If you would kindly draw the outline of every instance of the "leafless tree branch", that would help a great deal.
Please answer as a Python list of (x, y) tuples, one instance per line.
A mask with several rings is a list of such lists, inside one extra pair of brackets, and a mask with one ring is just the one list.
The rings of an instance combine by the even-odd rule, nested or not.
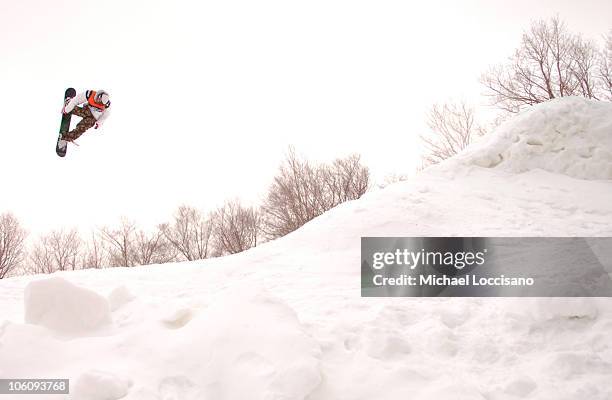
[(25, 252), (24, 244), (27, 234), (20, 224), (16, 217), (10, 213), (5, 213), (0, 216), (0, 280), (9, 276), (17, 270), (24, 258)]
[(506, 65), (493, 67), (481, 76), (481, 82), (487, 89), (492, 102), (504, 111), (515, 113), (529, 106), (559, 97), (570, 96), (581, 96), (598, 100), (606, 91), (605, 78), (601, 78), (605, 65), (599, 63), (600, 79), (597, 78), (597, 68), (600, 57), (600, 52), (592, 41), (585, 40), (580, 35), (569, 32), (566, 25), (556, 16), (547, 22), (542, 20), (534, 22), (528, 30), (523, 33), (520, 45)]
[(218, 209), (215, 214), (215, 225), (213, 233), (216, 244), (216, 250), (221, 254), (235, 254), (256, 246), (259, 230), (259, 216), (257, 211), (251, 207), (243, 207), (239, 201), (235, 200), (226, 202), (223, 206)]
[(435, 104), (431, 109), (428, 115), (427, 123), (432, 133), (420, 135), (420, 137), (426, 148), (426, 153), (424, 157), (424, 163), (427, 165), (435, 164), (453, 156), (468, 146), (473, 140), (477, 136), (484, 134), (484, 129), (475, 122), (475, 113), (474, 108), (462, 101), (457, 103), (453, 102), (449, 102), (442, 104)]
[(30, 258), (31, 262), (30, 273), (52, 273), (58, 271), (74, 270), (79, 269), (81, 258), (81, 251), (83, 243), (76, 229), (72, 229), (68, 231), (62, 230), (54, 230), (48, 234), (40, 236), (38, 240), (34, 245)]
[(179, 207), (174, 216), (173, 222), (160, 225), (159, 229), (162, 233), (167, 241), (173, 246), (183, 259), (190, 261), (208, 258), (212, 255), (211, 240), (213, 225), (213, 217), (210, 216), (206, 218), (195, 208), (183, 205)]

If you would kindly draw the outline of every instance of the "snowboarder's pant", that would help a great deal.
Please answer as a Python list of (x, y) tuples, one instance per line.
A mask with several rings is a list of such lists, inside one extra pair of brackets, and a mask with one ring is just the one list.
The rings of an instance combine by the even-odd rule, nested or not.
[(78, 116), (82, 118), (73, 130), (62, 136), (67, 140), (75, 140), (81, 136), (84, 132), (94, 126), (96, 122), (95, 118), (92, 114), (88, 107), (84, 106), (85, 107), (75, 107), (71, 113)]

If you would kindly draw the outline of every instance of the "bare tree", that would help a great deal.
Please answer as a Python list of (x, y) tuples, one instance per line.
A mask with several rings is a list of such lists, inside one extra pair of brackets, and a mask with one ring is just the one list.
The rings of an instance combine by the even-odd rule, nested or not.
[(261, 208), (262, 216), (262, 230), (267, 237), (271, 239), (281, 237), (295, 230), (319, 215), (345, 201), (359, 198), (369, 189), (369, 170), (362, 165), (359, 155), (352, 155), (344, 159), (336, 159), (332, 165), (318, 164), (312, 164), (307, 160), (298, 158), (293, 148), (289, 148), (285, 161), (281, 165), (278, 173), (269, 189), (265, 200)]
[(420, 136), (426, 148), (426, 153), (423, 158), (426, 165), (436, 164), (455, 155), (465, 148), (472, 142), (475, 137), (485, 134), (484, 129), (475, 122), (475, 113), (474, 108), (462, 101), (457, 103), (453, 102), (449, 102), (442, 104), (435, 104), (428, 113), (427, 123), (432, 132)]
[(24, 243), (27, 235), (25, 231), (21, 226), (16, 217), (10, 213), (5, 213), (0, 216), (0, 279), (10, 276), (19, 266), (25, 255)]
[(37, 242), (33, 245), (33, 250), (30, 257), (32, 264), (29, 272), (36, 273), (51, 273), (57, 271), (75, 270), (80, 268), (82, 241), (76, 228), (69, 231), (61, 230), (55, 230), (48, 234), (40, 236)]
[(86, 242), (85, 247), (82, 253), (81, 265), (83, 269), (93, 268), (98, 269), (105, 267), (108, 261), (107, 252), (102, 239), (99, 235), (92, 231), (90, 239)]
[(603, 88), (599, 83), (597, 77), (597, 69), (598, 63), (601, 57), (600, 53), (593, 41), (586, 40), (576, 34), (572, 39), (570, 48), (571, 50), (570, 57), (571, 61), (568, 66), (572, 76), (576, 83), (576, 90), (572, 95), (580, 95), (584, 97), (595, 99), (599, 99), (604, 95)]
[(179, 207), (174, 216), (174, 221), (170, 224), (166, 223), (159, 226), (159, 230), (161, 231), (165, 238), (179, 253), (184, 259), (190, 261), (208, 258), (212, 254), (210, 245), (213, 226), (213, 219), (210, 215), (207, 219), (195, 208), (183, 205)]
[(102, 228), (100, 232), (102, 238), (106, 244), (108, 249), (110, 266), (114, 266), (131, 267), (135, 265), (133, 257), (133, 248), (135, 240), (136, 228), (135, 223), (125, 218), (121, 218), (120, 226), (116, 229), (107, 227)]
[(141, 230), (135, 233), (134, 242), (132, 248), (133, 252), (132, 257), (134, 264), (139, 265), (160, 264), (169, 262), (175, 259), (176, 255), (176, 251), (166, 239), (160, 230), (150, 233), (149, 234)]
[(268, 191), (267, 197), (262, 206), (262, 211), (264, 215), (263, 224), (263, 230), (271, 239), (283, 236), (293, 231), (324, 212), (325, 210), (323, 195), (325, 186), (325, 178), (320, 170), (305, 160), (299, 160), (293, 148), (289, 148), (285, 161), (279, 168), (279, 172)]
[(612, 28), (608, 34), (605, 38), (605, 42), (604, 49), (600, 57), (599, 64), (599, 78), (604, 92), (604, 96), (607, 100), (612, 101)]
[(344, 202), (357, 199), (367, 192), (370, 184), (369, 179), (369, 169), (361, 164), (361, 157), (357, 154), (353, 154), (345, 158), (340, 158), (335, 160), (330, 167), (324, 166), (320, 167), (326, 172), (322, 175), (326, 177), (327, 192), (326, 196), (328, 200), (324, 210), (330, 209)]
[(159, 229), (149, 232), (137, 228), (136, 223), (125, 218), (122, 218), (118, 227), (114, 228), (105, 227), (100, 230), (100, 236), (108, 254), (108, 264), (112, 267), (132, 267), (138, 265), (161, 264), (176, 260), (176, 251), (164, 236), (163, 232)]
[(602, 92), (601, 85), (596, 77), (596, 66), (599, 55), (597, 48), (591, 41), (584, 40), (581, 36), (568, 31), (564, 23), (557, 16), (548, 22), (541, 20), (533, 23), (528, 31), (523, 33), (521, 43), (519, 47), (506, 65), (493, 67), (481, 77), (481, 81), (488, 90), (488, 94), (496, 105), (505, 111), (515, 113), (526, 107), (552, 99), (565, 96), (581, 96), (598, 99)]
[(30, 274), (45, 273), (49, 274), (55, 272), (56, 268), (51, 248), (45, 242), (44, 237), (39, 237), (38, 241), (33, 246), (30, 252), (29, 259), (30, 257), (30, 263), (26, 271), (26, 272)]
[(216, 245), (216, 250), (221, 254), (233, 254), (241, 252), (257, 245), (257, 241), (259, 229), (259, 217), (258, 213), (254, 208), (242, 206), (238, 200), (227, 202), (215, 212), (215, 220), (214, 237)]

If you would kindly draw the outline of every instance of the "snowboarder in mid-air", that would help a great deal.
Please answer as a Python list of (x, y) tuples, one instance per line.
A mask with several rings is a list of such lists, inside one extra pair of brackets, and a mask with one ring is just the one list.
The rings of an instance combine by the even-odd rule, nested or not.
[[(67, 132), (62, 135), (62, 139), (68, 142), (72, 142), (78, 138), (86, 131), (92, 127), (97, 130), (104, 122), (108, 116), (110, 111), (110, 98), (108, 93), (102, 90), (97, 91), (91, 90), (86, 90), (73, 97), (69, 97), (65, 99), (65, 104), (63, 110), (63, 114), (71, 114), (80, 117), (81, 119), (73, 130)], [(78, 106), (84, 104), (82, 107)]]

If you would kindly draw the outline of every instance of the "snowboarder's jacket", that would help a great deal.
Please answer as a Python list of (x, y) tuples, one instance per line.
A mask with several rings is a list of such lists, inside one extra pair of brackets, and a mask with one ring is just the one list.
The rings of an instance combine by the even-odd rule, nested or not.
[(65, 108), (65, 112), (69, 113), (73, 110), (75, 106), (80, 105), (86, 103), (94, 118), (96, 119), (98, 126), (101, 126), (106, 119), (110, 113), (110, 107), (106, 107), (104, 104), (98, 103), (95, 100), (96, 91), (91, 90), (87, 90), (84, 92), (82, 92), (69, 101)]

